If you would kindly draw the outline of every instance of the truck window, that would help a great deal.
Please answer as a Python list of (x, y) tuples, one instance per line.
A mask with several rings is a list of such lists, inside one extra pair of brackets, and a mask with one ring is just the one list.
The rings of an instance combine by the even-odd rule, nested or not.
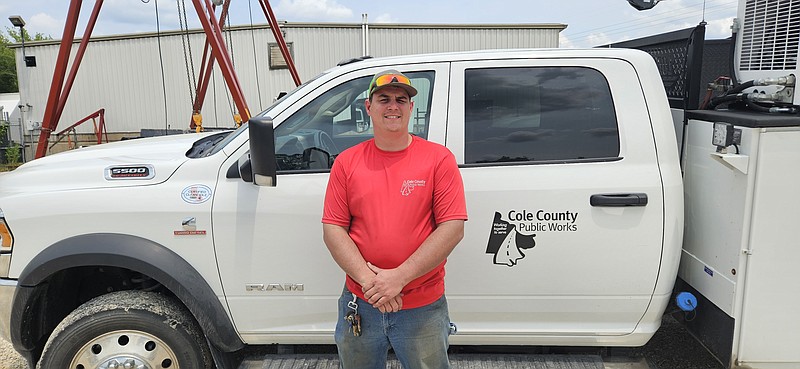
[[(372, 138), (373, 132), (370, 120), (365, 107), (367, 92), (372, 75), (351, 80), (332, 88), (310, 102), (284, 121), (275, 129), (276, 141), (276, 155), (279, 170), (286, 171), (311, 170), (318, 171), (330, 168), (335, 157), (345, 149)], [(409, 125), (409, 132), (423, 138), (427, 138), (430, 105), (434, 79), (434, 71), (404, 72), (410, 79), (412, 84), (418, 91), (418, 95), (413, 98), (414, 107)], [(319, 160), (327, 154), (332, 160)]]
[(583, 160), (618, 157), (619, 152), (619, 139), (616, 116), (608, 83), (602, 74), (594, 69), (578, 67), (537, 67), (513, 68), (468, 69), (465, 73), (465, 164), (514, 162)]

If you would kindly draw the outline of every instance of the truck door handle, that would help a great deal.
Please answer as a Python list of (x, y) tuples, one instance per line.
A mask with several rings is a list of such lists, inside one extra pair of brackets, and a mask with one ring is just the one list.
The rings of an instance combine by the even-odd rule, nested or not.
[(646, 206), (648, 202), (647, 194), (643, 193), (630, 193), (626, 194), (595, 194), (590, 197), (590, 202), (591, 206), (606, 207), (615, 207), (638, 206)]

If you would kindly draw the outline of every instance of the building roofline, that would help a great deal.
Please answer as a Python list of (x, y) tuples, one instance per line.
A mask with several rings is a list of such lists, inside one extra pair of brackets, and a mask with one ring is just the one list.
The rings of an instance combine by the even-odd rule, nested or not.
[[(371, 29), (450, 29), (463, 30), (472, 29), (477, 30), (518, 29), (541, 30), (554, 30), (561, 31), (567, 28), (567, 24), (553, 23), (494, 24), (448, 24), (404, 23), (366, 23)], [(89, 42), (97, 42), (156, 37), (161, 36), (173, 36), (185, 34), (185, 31), (171, 30), (158, 33), (154, 32), (132, 33), (127, 34), (107, 35), (91, 37)], [(362, 27), (363, 23), (320, 23), (279, 21), (280, 26), (287, 29), (296, 28), (334, 28), (357, 29)], [(268, 23), (262, 23), (251, 25), (239, 25), (226, 28), (225, 31), (241, 31), (253, 29), (269, 29)], [(26, 47), (44, 46), (60, 44), (60, 39), (49, 40), (31, 41), (26, 42)], [(204, 33), (202, 28), (194, 28), (187, 32), (191, 34)], [(7, 45), (13, 49), (21, 47), (21, 42)], [(73, 43), (79, 43), (82, 38), (78, 37), (73, 40)]]

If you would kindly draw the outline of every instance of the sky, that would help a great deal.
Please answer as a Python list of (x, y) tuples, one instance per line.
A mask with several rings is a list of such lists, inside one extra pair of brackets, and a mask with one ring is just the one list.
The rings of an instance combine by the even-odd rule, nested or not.
[[(626, 0), (503, 0), (491, 1), (463, 0), (459, 1), (447, 0), (366, 1), (362, 0), (272, 0), (270, 3), (278, 21), (304, 22), (362, 23), (362, 14), (367, 14), (370, 23), (484, 24), (517, 24), (556, 23), (568, 25), (560, 34), (560, 47), (591, 47), (693, 27), (705, 20), (708, 24), (706, 30), (706, 39), (720, 39), (729, 37), (732, 20), (736, 15), (738, 0), (663, 0), (650, 10), (638, 11), (629, 5)], [(191, 0), (104, 0), (93, 36), (157, 31), (157, 24), (162, 31), (179, 29), (179, 8), (185, 4), (186, 16), (191, 28), (199, 28), (200, 24)], [(70, 0), (3, 0), (0, 4), (0, 30), (13, 27), (7, 18), (12, 15), (21, 15), (26, 22), (26, 30), (32, 34), (41, 33), (56, 39), (61, 39)], [(257, 0), (232, 0), (230, 14), (232, 25), (264, 24), (266, 20)], [(76, 38), (81, 35), (95, 1), (87, 0), (83, 2)]]

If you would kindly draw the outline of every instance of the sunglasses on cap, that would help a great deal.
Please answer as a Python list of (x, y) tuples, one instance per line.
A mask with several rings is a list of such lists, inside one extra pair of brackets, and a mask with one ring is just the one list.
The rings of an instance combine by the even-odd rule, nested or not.
[(410, 79), (403, 75), (395, 74), (385, 74), (378, 77), (374, 80), (373, 87), (380, 87), (390, 83), (397, 82), (397, 83), (410, 84)]
[(389, 85), (397, 86), (403, 88), (408, 92), (410, 96), (416, 95), (416, 89), (414, 89), (409, 78), (401, 74), (390, 73), (381, 75), (374, 78), (370, 84), (369, 91), (369, 95), (371, 96), (373, 92), (379, 88)]

